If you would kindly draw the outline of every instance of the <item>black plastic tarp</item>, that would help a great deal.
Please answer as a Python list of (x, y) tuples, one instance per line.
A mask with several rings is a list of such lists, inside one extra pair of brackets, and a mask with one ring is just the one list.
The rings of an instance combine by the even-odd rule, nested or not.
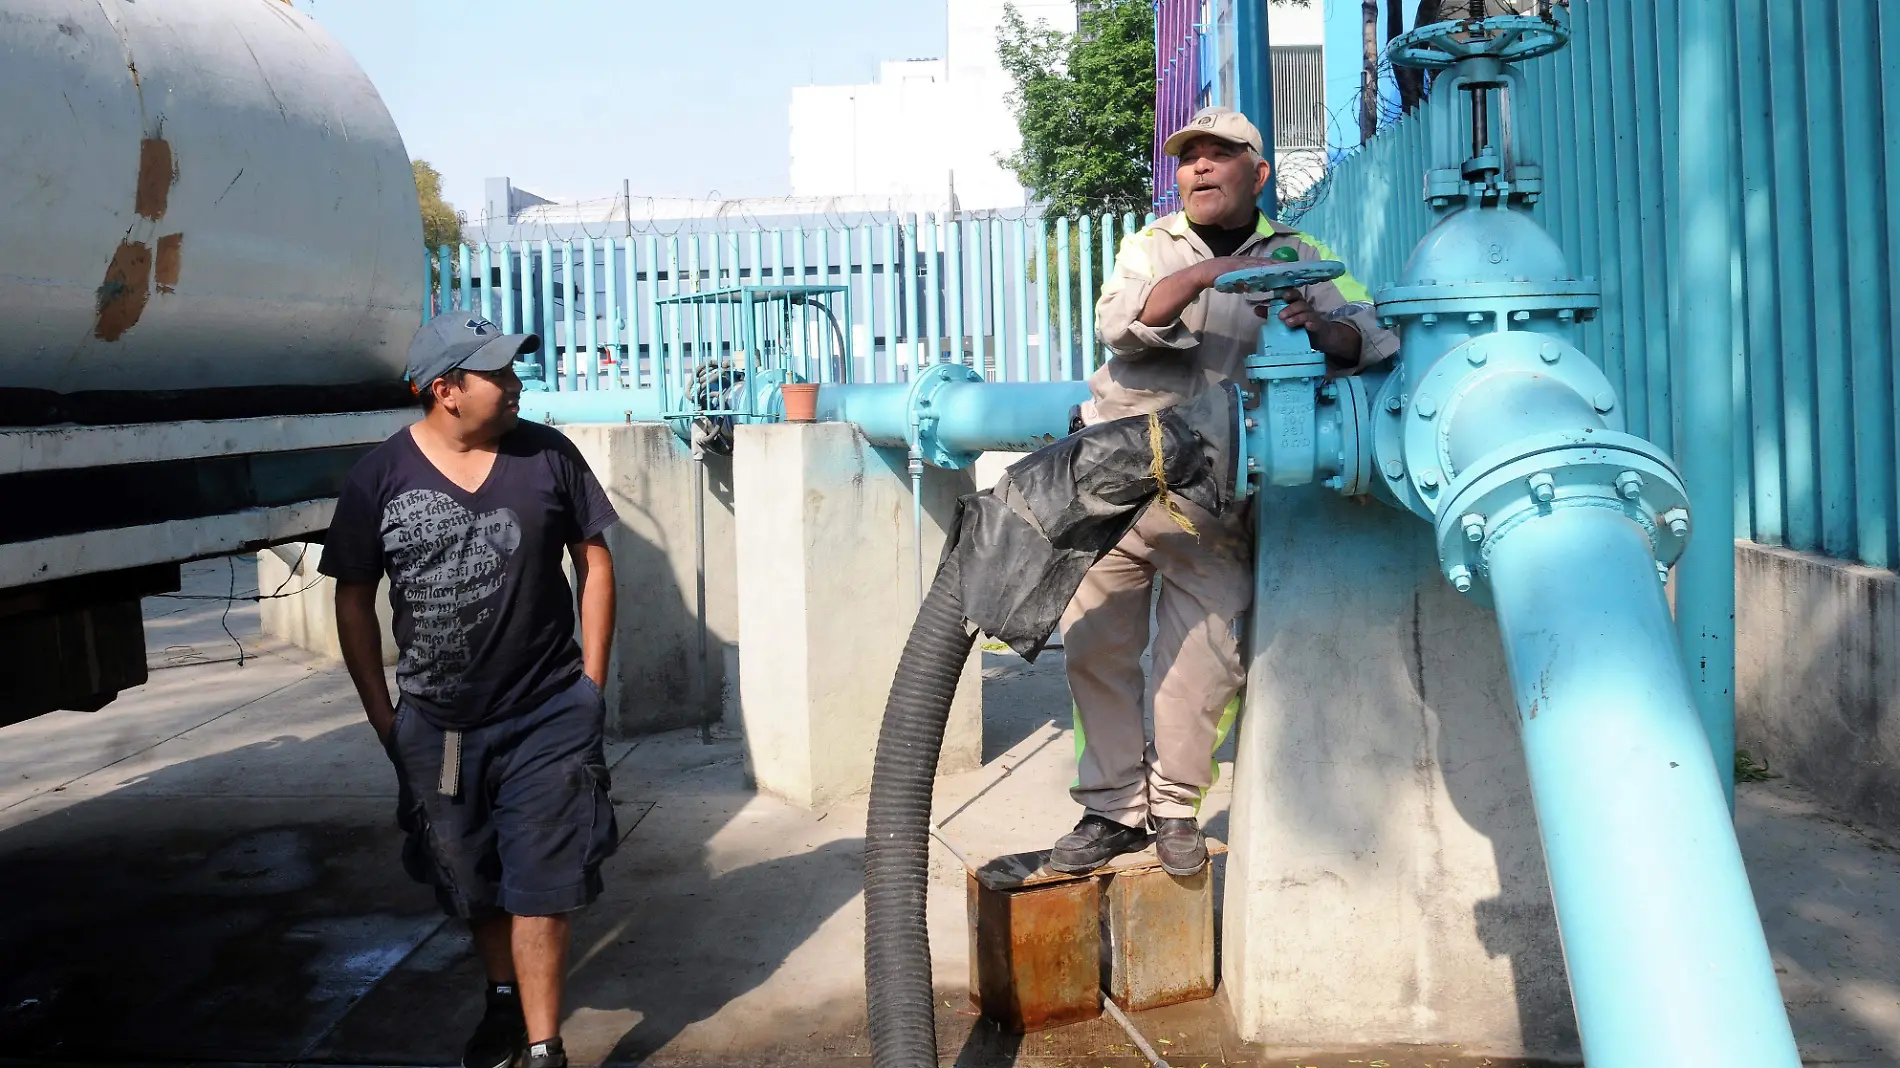
[(1097, 424), (1040, 450), (1011, 466), (993, 488), (962, 498), (944, 558), (958, 557), (963, 608), (970, 623), (1032, 662), (1038, 656), (1089, 568), (1121, 539), (1158, 495), (1160, 484), (1154, 476), (1154, 420), (1158, 421), (1164, 477), (1169, 491), (1217, 515), (1232, 507), (1233, 459), (1225, 428), (1231, 424), (1236, 401), (1231, 390), (1212, 390), (1193, 410), (1179, 408)]

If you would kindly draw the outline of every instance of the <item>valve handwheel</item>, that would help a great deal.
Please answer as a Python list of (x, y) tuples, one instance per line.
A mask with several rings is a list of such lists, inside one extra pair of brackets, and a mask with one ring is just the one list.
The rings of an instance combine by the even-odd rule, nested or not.
[(1224, 293), (1269, 293), (1286, 289), (1302, 287), (1333, 279), (1345, 273), (1344, 263), (1332, 260), (1312, 261), (1266, 265), (1229, 272), (1218, 277), (1213, 288)]
[(1462, 60), (1474, 57), (1489, 57), (1505, 63), (1518, 63), (1554, 52), (1566, 45), (1571, 35), (1567, 22), (1553, 10), (1551, 17), (1532, 15), (1498, 15), (1479, 20), (1455, 20), (1430, 24), (1397, 37), (1389, 44), (1387, 53), (1393, 65), (1438, 70), (1449, 68)]

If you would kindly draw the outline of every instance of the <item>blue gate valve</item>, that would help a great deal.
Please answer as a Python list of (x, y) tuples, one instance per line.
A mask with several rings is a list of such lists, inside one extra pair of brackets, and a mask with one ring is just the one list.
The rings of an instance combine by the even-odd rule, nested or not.
[(1327, 379), (1325, 357), (1312, 348), (1307, 333), (1279, 320), (1288, 291), (1334, 279), (1346, 271), (1338, 260), (1270, 263), (1227, 273), (1217, 278), (1214, 288), (1221, 293), (1270, 293), (1266, 318), (1259, 330), (1257, 350), (1245, 363), (1249, 390), (1243, 398), (1244, 427), (1239, 437), (1242, 462), (1237, 466), (1245, 479), (1280, 486), (1304, 485), (1319, 480), (1329, 489), (1349, 495), (1367, 492), (1371, 483), (1370, 450), (1365, 443), (1371, 427), (1369, 394), (1357, 378)]

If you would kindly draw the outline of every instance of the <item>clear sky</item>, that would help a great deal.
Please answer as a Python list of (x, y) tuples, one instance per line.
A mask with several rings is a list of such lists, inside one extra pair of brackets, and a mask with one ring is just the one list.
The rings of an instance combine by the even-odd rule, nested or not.
[(427, 159), (443, 173), (446, 197), (473, 219), (481, 209), (484, 177), (509, 176), (517, 185), (557, 199), (617, 197), (624, 177), (636, 196), (763, 196), (788, 194), (788, 112), (793, 85), (870, 82), (881, 59), (942, 57), (947, 33), (942, 0), (293, 0), (341, 41), (376, 84), (413, 157)]

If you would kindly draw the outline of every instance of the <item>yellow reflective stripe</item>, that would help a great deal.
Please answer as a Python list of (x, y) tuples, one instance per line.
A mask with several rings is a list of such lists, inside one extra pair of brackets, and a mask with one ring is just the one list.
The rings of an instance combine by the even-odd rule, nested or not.
[[(1369, 290), (1348, 271), (1333, 280), (1333, 284), (1337, 287), (1346, 301), (1357, 303), (1371, 303), (1372, 299)], [(1326, 244), (1304, 233), (1298, 233), (1296, 238), (1316, 251), (1320, 258), (1344, 262), (1342, 258)]]
[[(1240, 712), (1242, 697), (1238, 693), (1225, 707), (1217, 724), (1212, 750), (1217, 752), (1226, 740), (1234, 725)], [(1211, 758), (1210, 786), (1217, 782), (1219, 777), (1218, 760)], [(1197, 816), (1202, 802), (1205, 798), (1207, 791), (1203, 789), (1195, 799), (1194, 806)]]
[(1071, 790), (1080, 788), (1079, 766), (1086, 748), (1086, 736), (1078, 706), (1072, 703), (1072, 728), (1074, 739), (1074, 748), (1077, 767), (1076, 777), (1072, 783)]
[(1141, 239), (1142, 235), (1138, 233), (1125, 236), (1120, 244), (1115, 266), (1119, 272), (1126, 263), (1128, 272), (1140, 277), (1151, 280), (1155, 278), (1153, 263), (1142, 244)]

